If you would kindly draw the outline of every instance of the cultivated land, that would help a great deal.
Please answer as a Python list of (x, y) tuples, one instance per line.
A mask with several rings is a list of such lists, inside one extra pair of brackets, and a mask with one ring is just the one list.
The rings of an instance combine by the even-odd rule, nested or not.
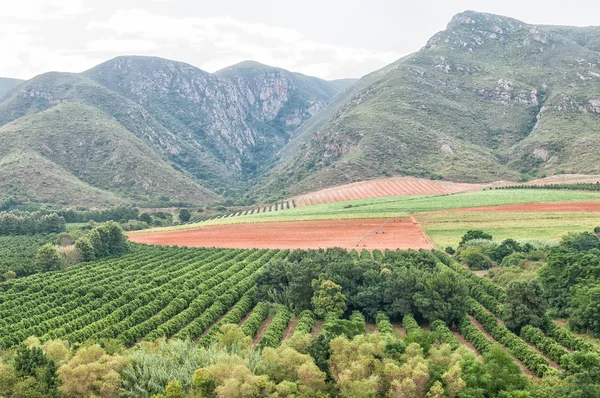
[[(600, 194), (593, 192), (558, 190), (508, 190), (490, 190), (442, 195), (383, 197), (299, 207), (270, 212), (205, 221), (201, 223), (133, 232), (128, 235), (133, 242), (169, 245), (242, 248), (308, 248), (333, 247), (378, 249), (393, 248), (430, 248), (432, 243), (438, 247), (455, 245), (468, 230), (475, 229), (486, 230), (496, 238), (535, 239), (558, 241), (567, 231), (578, 232), (592, 229), (600, 224)], [(360, 239), (388, 220), (401, 220), (394, 223), (388, 223), (381, 234), (370, 233), (368, 239)]]
[(193, 230), (147, 233), (130, 235), (130, 240), (138, 243), (200, 247), (289, 249), (313, 249), (333, 247), (340, 247), (348, 249), (411, 249), (431, 249), (432, 247), (421, 229), (409, 218), (398, 218), (387, 221), (380, 219), (343, 220), (245, 224), (215, 226)]

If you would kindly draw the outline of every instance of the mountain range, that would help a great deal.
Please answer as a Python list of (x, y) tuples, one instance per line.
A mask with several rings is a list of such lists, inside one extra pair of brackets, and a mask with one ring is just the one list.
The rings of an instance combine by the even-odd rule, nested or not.
[(252, 62), (244, 62), (211, 74), (184, 63), (149, 57), (118, 57), (80, 74), (48, 73), (25, 82), (0, 80), (0, 195), (12, 195), (34, 201), (74, 204), (106, 205), (116, 203), (184, 202), (207, 204), (231, 197), (240, 200), (277, 199), (339, 184), (382, 176), (402, 175), (470, 182), (505, 180), (517, 181), (563, 173), (600, 174), (600, 28), (533, 25), (503, 16), (467, 11), (454, 16), (446, 28), (432, 37), (422, 49), (360, 79), (327, 81)]

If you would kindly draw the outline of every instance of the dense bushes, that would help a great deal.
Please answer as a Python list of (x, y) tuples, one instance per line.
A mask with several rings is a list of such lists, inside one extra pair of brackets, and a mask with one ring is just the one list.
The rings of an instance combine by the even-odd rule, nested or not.
[(381, 312), (377, 314), (376, 318), (376, 322), (378, 333), (385, 334), (391, 334), (393, 331), (393, 327), (390, 321), (389, 322), (389, 318), (385, 313)]
[(252, 313), (248, 318), (242, 325), (242, 330), (246, 335), (250, 337), (254, 337), (258, 331), (262, 323), (267, 317), (269, 313), (269, 305), (264, 302), (259, 302), (255, 307)]
[(298, 321), (296, 325), (295, 333), (304, 333), (309, 334), (312, 332), (315, 322), (315, 318), (313, 313), (309, 310), (304, 310), (300, 315)]
[(454, 349), (458, 348), (461, 344), (457, 338), (443, 321), (437, 320), (430, 324), (431, 329), (440, 343), (450, 345)]

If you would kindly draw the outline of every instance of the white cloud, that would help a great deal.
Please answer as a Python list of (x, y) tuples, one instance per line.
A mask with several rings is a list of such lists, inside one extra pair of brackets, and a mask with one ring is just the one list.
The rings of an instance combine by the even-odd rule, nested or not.
[(148, 46), (147, 51), (168, 46), (183, 49), (195, 49), (192, 53), (187, 53), (185, 61), (191, 63), (209, 71), (214, 71), (231, 64), (232, 60), (239, 61), (249, 59), (292, 70), (327, 78), (334, 78), (346, 76), (355, 76), (357, 68), (365, 73), (398, 59), (401, 55), (395, 52), (371, 50), (341, 46), (310, 40), (296, 30), (240, 21), (229, 17), (215, 17), (199, 18), (195, 17), (179, 18), (153, 14), (141, 9), (118, 10), (106, 21), (95, 21), (88, 24), (88, 29), (92, 31), (100, 30), (112, 32), (116, 37), (111, 38), (116, 44), (120, 40), (131, 40), (143, 42), (152, 41), (157, 45), (154, 49)]
[(88, 42), (85, 46), (88, 51), (97, 52), (101, 52), (134, 53), (140, 53), (158, 49), (159, 47), (155, 42), (147, 40), (125, 39), (107, 38), (109, 39), (99, 39)]
[(15, 1), (4, 1), (0, 13), (0, 19), (15, 19), (38, 20), (61, 19), (85, 13), (91, 10), (89, 7), (84, 6), (83, 0), (19, 0)]

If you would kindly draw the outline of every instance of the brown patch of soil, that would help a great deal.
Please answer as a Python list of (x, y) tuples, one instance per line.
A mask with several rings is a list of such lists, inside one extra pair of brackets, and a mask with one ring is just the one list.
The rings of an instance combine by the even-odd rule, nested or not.
[(314, 336), (318, 335), (319, 334), (323, 331), (323, 321), (315, 321), (311, 334)]
[(238, 324), (240, 327), (244, 324), (251, 315), (253, 313), (254, 309), (251, 309)]
[(398, 332), (398, 333), (400, 337), (404, 337), (406, 333), (405, 330), (401, 324), (392, 324), (392, 327), (394, 331)]
[(272, 317), (267, 317), (262, 323), (253, 339), (253, 344), (256, 345), (262, 338), (267, 328), (271, 322), (272, 321)]
[(290, 337), (294, 332), (296, 328), (296, 324), (298, 323), (299, 319), (300, 318), (292, 318), (288, 324), (288, 326), (284, 332), (282, 340), (284, 340)]
[[(432, 249), (431, 244), (423, 230), (408, 218), (388, 220), (382, 219), (347, 220), (336, 220), (301, 222), (286, 222), (242, 224), (203, 227), (193, 230), (138, 233), (128, 235), (132, 242), (140, 243), (197, 247), (246, 248), (273, 249), (313, 249), (335, 247), (358, 250), (365, 248), (369, 250), (380, 249)], [(378, 233), (373, 233), (376, 229)]]

